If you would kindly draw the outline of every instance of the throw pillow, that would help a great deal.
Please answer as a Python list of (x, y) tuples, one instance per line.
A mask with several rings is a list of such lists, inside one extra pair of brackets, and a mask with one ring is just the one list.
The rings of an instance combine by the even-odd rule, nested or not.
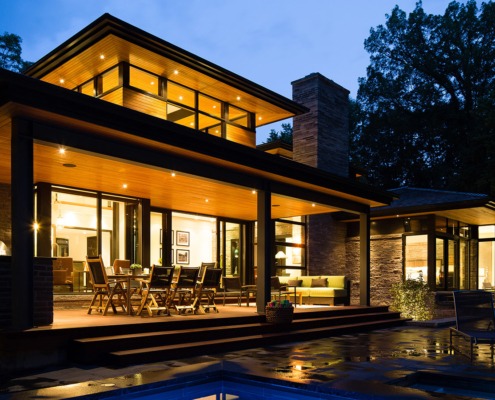
[(288, 286), (295, 287), (293, 286), (297, 287), (300, 287), (302, 283), (302, 280), (298, 280), (294, 279), (295, 280), (288, 280)]
[(327, 285), (327, 278), (323, 278), (319, 279), (312, 279), (311, 287), (326, 287)]

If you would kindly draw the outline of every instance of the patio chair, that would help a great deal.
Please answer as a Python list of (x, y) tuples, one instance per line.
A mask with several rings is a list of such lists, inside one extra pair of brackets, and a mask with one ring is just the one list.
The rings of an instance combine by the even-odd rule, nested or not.
[[(476, 291), (453, 291), (456, 322), (456, 326), (450, 328), (450, 348), (454, 350), (453, 337), (459, 337), (470, 343), (470, 358), (473, 358), (474, 345), (483, 344), (490, 344), (492, 360), (494, 355), (495, 333), (495, 319), (493, 301), (493, 293), (480, 290)], [(461, 353), (460, 348), (456, 349)]]
[(120, 259), (115, 259), (113, 265), (113, 269), (115, 274), (124, 274), (124, 271), (128, 271), (128, 270), (130, 267), (130, 260)]
[(137, 312), (137, 315), (141, 315), (142, 311), (146, 309), (150, 317), (153, 316), (153, 312), (156, 311), (158, 315), (163, 312), (170, 316), (169, 305), (172, 287), (172, 283), (175, 267), (166, 267), (155, 265), (153, 265), (151, 270), (149, 279), (142, 281), (142, 295), (140, 307)]
[(60, 257), (52, 260), (53, 274), (53, 286), (63, 286), (67, 287), (69, 291), (73, 292), (73, 259), (70, 257)]
[(229, 296), (233, 296), (237, 297), (238, 306), (241, 306), (243, 295), (246, 299), (246, 305), (249, 306), (250, 294), (256, 295), (256, 285), (242, 285), (239, 275), (232, 277), (222, 277), (223, 293), (223, 304), (225, 307), (226, 297)]
[(216, 294), (219, 289), (220, 285), (220, 281), (222, 276), (222, 269), (218, 268), (206, 268), (202, 286), (200, 289), (199, 298), (199, 305), (206, 313), (211, 309), (218, 313), (219, 312), (215, 303), (215, 298)]
[(277, 297), (279, 302), (280, 301), (283, 295), (286, 299), (290, 299), (290, 296), (295, 294), (295, 292), (288, 290), (289, 285), (282, 285), (280, 281), (278, 276), (272, 276), (270, 281), (271, 283), (271, 295), (272, 299)]
[(94, 293), (92, 300), (88, 309), (88, 315), (94, 310), (98, 312), (102, 312), (102, 315), (106, 315), (109, 307), (111, 306), (114, 313), (118, 313), (116, 307), (119, 306), (126, 312), (127, 298), (126, 291), (123, 286), (121, 281), (117, 280), (109, 282), (101, 256), (97, 257), (86, 257), (86, 262), (88, 266)]
[[(202, 280), (204, 276), (199, 277), (201, 268), (199, 267), (188, 267), (180, 266), (173, 291), (174, 301), (177, 296), (177, 304), (173, 304), (178, 314), (179, 314), (188, 310), (195, 312), (196, 304), (195, 294), (198, 286), (202, 284)], [(204, 267), (203, 270), (207, 270)]]

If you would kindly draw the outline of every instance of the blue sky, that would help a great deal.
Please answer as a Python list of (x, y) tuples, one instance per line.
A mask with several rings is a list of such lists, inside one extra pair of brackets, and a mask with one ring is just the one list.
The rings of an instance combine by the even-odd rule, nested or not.
[[(0, 31), (17, 34), (23, 39), (23, 60), (36, 61), (50, 51), (106, 12), (161, 38), (287, 97), (291, 98), (291, 82), (314, 72), (318, 72), (350, 90), (352, 98), (356, 96), (359, 77), (365, 77), (370, 58), (364, 49), (363, 42), (369, 35), (370, 28), (385, 23), (386, 17), (397, 3), (407, 13), (414, 9), (417, 0), (181, 0), (1, 0)], [(444, 0), (423, 0), (423, 8), (430, 13), (442, 14), (450, 1)], [(265, 141), (270, 128), (280, 129), (280, 123), (258, 129), (258, 143)]]

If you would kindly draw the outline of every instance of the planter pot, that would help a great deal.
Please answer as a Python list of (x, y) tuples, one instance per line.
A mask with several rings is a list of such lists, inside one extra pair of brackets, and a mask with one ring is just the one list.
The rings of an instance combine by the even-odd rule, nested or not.
[(292, 322), (294, 309), (293, 307), (285, 308), (280, 308), (266, 307), (265, 311), (266, 315), (266, 321), (270, 323), (277, 324), (289, 324)]
[(141, 275), (142, 273), (142, 268), (136, 268), (132, 269), (132, 275)]

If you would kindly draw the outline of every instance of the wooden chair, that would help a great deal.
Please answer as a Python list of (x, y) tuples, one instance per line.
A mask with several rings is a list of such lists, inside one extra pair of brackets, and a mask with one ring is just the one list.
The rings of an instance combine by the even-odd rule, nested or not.
[(125, 313), (126, 309), (127, 299), (126, 291), (123, 286), (121, 281), (117, 280), (109, 282), (101, 256), (97, 257), (86, 257), (86, 262), (88, 266), (94, 293), (90, 306), (88, 308), (88, 315), (94, 310), (101, 312), (105, 316), (110, 306), (111, 306), (114, 313), (118, 313), (116, 307), (120, 306)]
[[(453, 344), (453, 337), (459, 337), (470, 343), (470, 357), (472, 360), (474, 347), (480, 344), (490, 344), (491, 348), (491, 354), (492, 360), (494, 355), (495, 333), (495, 320), (493, 300), (493, 293), (480, 290), (475, 291), (453, 291), (456, 322), (456, 326), (450, 328), (450, 345), (451, 349), (455, 348)], [(460, 352), (459, 348), (456, 349)]]
[(290, 296), (294, 294), (295, 293), (288, 290), (288, 285), (283, 285), (281, 284), (278, 276), (272, 276), (270, 281), (271, 283), (271, 297), (274, 298), (278, 298), (278, 301), (280, 301), (282, 297), (289, 298), (290, 300)]
[(136, 314), (140, 316), (145, 307), (150, 317), (153, 316), (153, 312), (156, 311), (158, 316), (162, 312), (163, 312), (170, 316), (169, 306), (172, 287), (172, 283), (175, 267), (166, 267), (155, 265), (153, 265), (151, 270), (149, 279), (142, 282), (141, 304)]
[(236, 276), (234, 277), (222, 277), (223, 295), (223, 305), (225, 305), (226, 297), (229, 296), (233, 296), (237, 297), (238, 306), (241, 306), (243, 295), (246, 299), (246, 305), (249, 306), (250, 294), (256, 294), (256, 285), (242, 285), (241, 282), (240, 277)]
[(70, 257), (60, 257), (53, 260), (52, 264), (53, 268), (53, 286), (66, 286), (72, 293), (73, 289), (73, 259)]
[(201, 269), (200, 267), (188, 267), (180, 266), (180, 268), (174, 290), (174, 297), (177, 296), (177, 304), (174, 306), (178, 314), (189, 310), (190, 311), (194, 312), (197, 306), (196, 293), (198, 289), (198, 286), (202, 285), (202, 280), (204, 276), (200, 276), (200, 272), (205, 271), (206, 268)]
[(199, 296), (199, 304), (202, 309), (207, 313), (211, 309), (218, 313), (219, 312), (215, 303), (215, 297), (218, 290), (219, 290), (221, 277), (222, 277), (222, 269), (218, 268), (206, 268), (202, 286), (197, 296)]
[(130, 260), (120, 259), (115, 259), (113, 265), (113, 269), (115, 274), (123, 274), (122, 268), (126, 268), (129, 269), (131, 264), (130, 265)]

